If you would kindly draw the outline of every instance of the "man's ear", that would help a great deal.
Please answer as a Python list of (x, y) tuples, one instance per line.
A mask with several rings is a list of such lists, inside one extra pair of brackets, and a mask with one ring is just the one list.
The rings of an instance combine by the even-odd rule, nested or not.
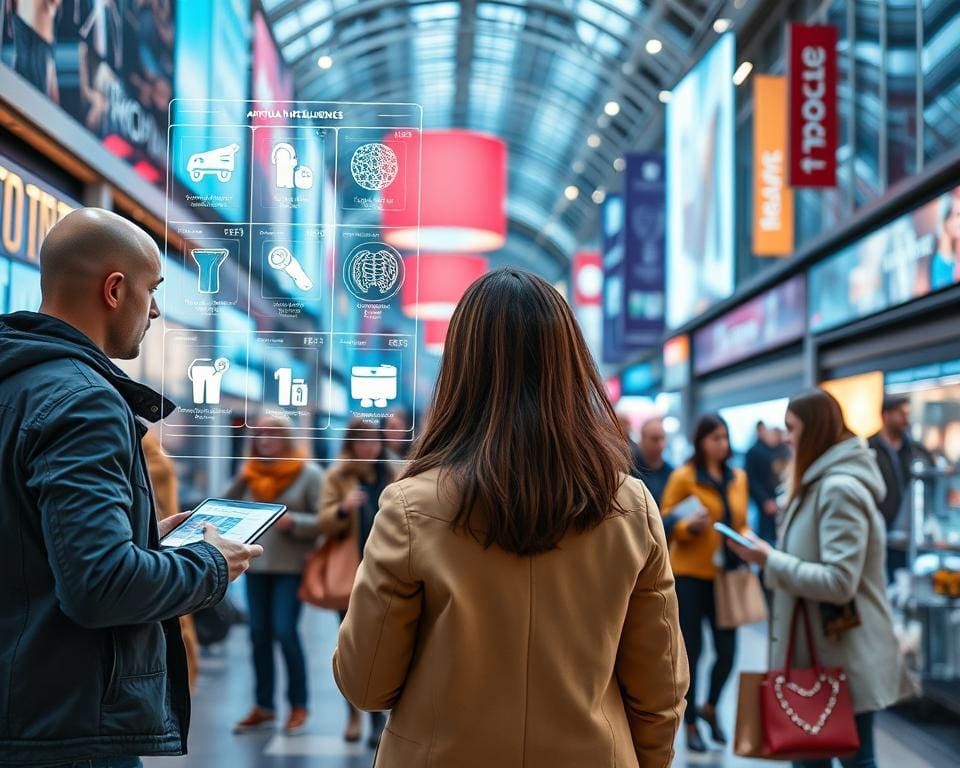
[(125, 277), (123, 273), (117, 272), (113, 272), (106, 277), (103, 286), (103, 297), (106, 304), (110, 309), (117, 309), (121, 300), (124, 288)]

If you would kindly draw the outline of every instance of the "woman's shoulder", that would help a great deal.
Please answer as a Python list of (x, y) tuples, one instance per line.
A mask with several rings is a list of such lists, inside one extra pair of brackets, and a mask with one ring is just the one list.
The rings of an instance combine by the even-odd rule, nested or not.
[(674, 469), (670, 475), (668, 482), (676, 483), (677, 482), (692, 484), (696, 481), (696, 472), (693, 464), (689, 462), (685, 462)]

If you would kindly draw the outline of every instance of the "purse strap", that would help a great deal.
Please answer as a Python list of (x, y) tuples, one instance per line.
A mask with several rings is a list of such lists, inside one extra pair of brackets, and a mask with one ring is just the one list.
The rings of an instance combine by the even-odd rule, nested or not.
[(802, 618), (807, 645), (814, 668), (818, 675), (822, 671), (815, 645), (805, 600), (798, 598), (795, 602), (792, 614), (790, 632), (787, 649), (785, 668), (785, 676), (789, 680), (794, 660), (794, 652), (798, 620)]

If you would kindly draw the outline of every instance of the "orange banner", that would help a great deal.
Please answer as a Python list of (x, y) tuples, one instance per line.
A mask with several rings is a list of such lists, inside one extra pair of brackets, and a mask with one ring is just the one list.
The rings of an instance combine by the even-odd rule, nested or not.
[(757, 75), (754, 79), (754, 184), (753, 249), (756, 256), (790, 256), (794, 247), (794, 220), (793, 193), (787, 183), (788, 101), (787, 78), (777, 76)]

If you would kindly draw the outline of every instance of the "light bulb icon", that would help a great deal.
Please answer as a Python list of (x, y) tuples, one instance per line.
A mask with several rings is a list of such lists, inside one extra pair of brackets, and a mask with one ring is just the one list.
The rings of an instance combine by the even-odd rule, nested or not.
[(268, 253), (268, 262), (271, 268), (287, 274), (291, 278), (298, 289), (303, 292), (310, 291), (313, 287), (313, 282), (304, 270), (300, 263), (288, 248), (281, 246), (276, 246)]

